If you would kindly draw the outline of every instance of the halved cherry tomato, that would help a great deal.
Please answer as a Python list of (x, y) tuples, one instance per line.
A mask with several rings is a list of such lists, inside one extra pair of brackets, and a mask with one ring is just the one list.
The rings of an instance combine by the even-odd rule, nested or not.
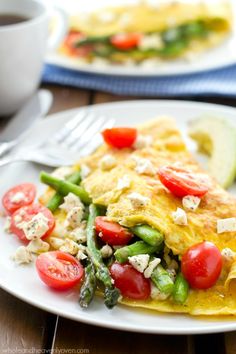
[(84, 57), (88, 55), (92, 50), (92, 46), (90, 45), (84, 45), (80, 47), (76, 47), (76, 43), (81, 40), (85, 38), (85, 36), (81, 33), (77, 31), (70, 31), (67, 35), (64, 41), (64, 45), (67, 50), (69, 55), (78, 57)]
[[(11, 232), (18, 236), (19, 239), (24, 242), (29, 242), (29, 241), (26, 237), (24, 232), (22, 229), (18, 227), (18, 224), (24, 221), (30, 221), (36, 214), (41, 213), (48, 219), (48, 227), (49, 227), (46, 233), (41, 237), (42, 239), (47, 237), (52, 231), (55, 225), (55, 220), (53, 215), (49, 209), (39, 204), (35, 204), (27, 206), (26, 206), (19, 209), (12, 215), (11, 220), (10, 228)], [(21, 219), (20, 221), (16, 220), (20, 218)]]
[(105, 142), (109, 145), (118, 149), (127, 148), (131, 147), (134, 143), (137, 137), (137, 129), (133, 128), (123, 127), (116, 127), (118, 128), (105, 129), (102, 133)]
[(121, 264), (115, 261), (110, 268), (111, 275), (114, 280), (114, 284), (116, 288), (118, 288), (121, 292), (122, 296), (133, 299), (144, 300), (150, 297), (151, 288), (150, 285), (150, 280), (145, 278), (143, 274), (139, 272), (135, 269), (129, 264)]
[(59, 290), (65, 290), (69, 289), (73, 287), (80, 282), (83, 276), (84, 272), (83, 267), (77, 259), (71, 255), (67, 253), (59, 251), (52, 251), (43, 253), (37, 257), (36, 262), (36, 268), (40, 278), (46, 285), (52, 288)]
[(109, 244), (110, 245), (125, 245), (129, 242), (133, 235), (128, 230), (117, 223), (115, 222), (111, 222), (106, 220), (106, 217), (98, 216), (95, 220), (95, 226), (96, 232), (101, 238), (104, 242)]
[[(18, 185), (17, 185), (7, 191), (4, 195), (2, 199), (2, 203), (8, 214), (12, 214), (13, 213), (18, 209), (24, 206), (26, 206), (30, 204), (34, 201), (36, 194), (36, 186), (30, 183), (23, 183)], [(17, 195), (19, 199), (17, 202)]]
[(121, 50), (128, 50), (137, 47), (141, 39), (141, 34), (137, 33), (123, 33), (119, 34), (113, 35), (110, 41), (113, 46)]
[(201, 289), (207, 289), (213, 286), (216, 282), (220, 275), (222, 268), (222, 257), (220, 252), (218, 248), (214, 244), (210, 242), (205, 241), (189, 248), (185, 253), (182, 258), (181, 265), (181, 269), (184, 276), (189, 283), (192, 288)]
[(206, 176), (198, 173), (194, 173), (179, 167), (173, 166), (164, 166), (158, 169), (158, 173), (160, 180), (165, 187), (169, 189), (172, 193), (178, 197), (183, 197), (187, 195), (191, 195), (201, 197), (207, 193), (209, 189), (208, 181)]

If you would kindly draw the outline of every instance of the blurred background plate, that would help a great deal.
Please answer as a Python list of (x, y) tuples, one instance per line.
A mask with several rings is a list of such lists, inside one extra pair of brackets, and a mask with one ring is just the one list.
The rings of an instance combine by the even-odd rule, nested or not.
[[(235, 19), (233, 31), (230, 37), (219, 46), (215, 48), (209, 49), (204, 53), (197, 55), (195, 59), (190, 61), (184, 60), (176, 60), (166, 63), (162, 62), (157, 66), (151, 67), (116, 65), (108, 64), (105, 66), (101, 65), (84, 63), (73, 58), (68, 58), (64, 57), (55, 51), (47, 54), (46, 63), (55, 65), (61, 67), (87, 73), (96, 74), (114, 75), (151, 77), (156, 76), (171, 76), (196, 73), (225, 67), (231, 65), (236, 64), (236, 6), (235, 1), (231, 0)], [(54, 3), (64, 9), (69, 15), (78, 13), (79, 11), (84, 12), (88, 12), (97, 8), (108, 6), (111, 4), (108, 0), (100, 0), (96, 2), (92, 0), (83, 1), (79, 0), (54, 0)], [(124, 3), (124, 0), (113, 0), (112, 6), (118, 5)], [(137, 0), (125, 1), (125, 4), (132, 4), (137, 3)], [(149, 0), (152, 2), (157, 2), (157, 0)], [(187, 1), (199, 1), (197, 0), (184, 0)], [(207, 1), (214, 1), (212, 0), (204, 0)]]

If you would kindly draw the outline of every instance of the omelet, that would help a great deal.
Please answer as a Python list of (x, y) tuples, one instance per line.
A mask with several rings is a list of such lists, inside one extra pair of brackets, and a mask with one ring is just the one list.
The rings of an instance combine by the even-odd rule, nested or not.
[[(209, 241), (215, 244), (220, 251), (228, 247), (232, 252), (236, 252), (236, 232), (217, 232), (217, 220), (236, 216), (236, 199), (217, 184), (216, 180), (205, 173), (188, 150), (174, 120), (164, 116), (139, 126), (138, 131), (139, 136), (149, 138), (151, 143), (137, 148), (115, 149), (105, 144), (100, 147), (91, 155), (80, 160), (74, 169), (78, 169), (85, 164), (91, 173), (82, 181), (82, 185), (89, 194), (94, 203), (105, 206), (108, 220), (117, 222), (126, 227), (130, 227), (140, 224), (147, 224), (160, 231), (164, 236), (165, 246), (181, 259), (182, 255), (192, 246), (202, 241)], [(166, 312), (188, 313), (192, 315), (236, 315), (236, 260), (224, 260), (221, 274), (215, 285), (206, 290), (191, 289), (188, 298), (184, 304), (175, 303), (171, 297), (163, 300), (153, 299), (142, 301), (122, 298), (121, 303), (132, 306)], [(174, 165), (181, 166), (195, 173), (200, 173), (207, 177), (209, 190), (201, 199), (200, 205), (195, 211), (187, 210), (188, 221), (187, 225), (179, 225), (173, 222), (172, 214), (177, 207), (182, 208), (182, 199), (175, 196), (163, 185), (155, 173), (149, 173), (137, 171), (137, 161), (144, 158), (149, 160), (156, 170), (165, 165)], [(55, 213), (57, 224), (52, 236), (60, 237), (67, 234), (62, 225), (66, 215), (60, 210)], [(144, 206), (136, 206), (131, 203), (128, 194), (137, 192), (150, 201)], [(115, 158), (116, 163), (110, 170), (101, 169), (101, 159), (108, 154)], [(119, 181), (125, 176), (130, 180), (130, 184), (124, 188), (117, 188)], [(53, 192), (49, 189), (41, 198), (41, 202), (46, 204)]]
[(228, 37), (232, 30), (232, 23), (233, 21), (231, 3), (226, 0), (221, 0), (214, 2), (205, 2), (201, 1), (192, 3), (185, 3), (178, 1), (169, 2), (162, 4), (157, 3), (153, 5), (143, 2), (133, 5), (105, 8), (87, 15), (81, 14), (70, 17), (70, 32), (60, 49), (60, 53), (67, 55), (85, 59), (90, 62), (98, 58), (107, 60), (114, 63), (134, 62), (140, 63), (148, 59), (156, 58), (162, 60), (168, 60), (178, 58), (193, 58), (196, 54), (218, 45)]

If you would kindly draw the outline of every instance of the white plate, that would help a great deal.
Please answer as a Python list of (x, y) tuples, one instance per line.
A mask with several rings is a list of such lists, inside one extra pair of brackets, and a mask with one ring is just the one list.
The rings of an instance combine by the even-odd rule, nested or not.
[[(40, 281), (33, 265), (17, 266), (10, 258), (20, 244), (15, 236), (1, 232), (0, 243), (0, 287), (19, 298), (40, 308), (71, 319), (95, 325), (118, 329), (141, 332), (154, 333), (176, 334), (207, 333), (236, 330), (236, 319), (214, 319), (206, 317), (197, 318), (186, 315), (162, 314), (157, 312), (145, 311), (122, 306), (118, 306), (112, 310), (105, 309), (102, 299), (96, 298), (87, 310), (82, 310), (78, 304), (78, 295), (74, 290), (64, 293), (58, 293), (49, 289)], [(209, 114), (223, 116), (234, 121), (236, 116), (236, 109), (211, 104), (179, 101), (151, 101), (135, 101), (95, 105), (85, 108), (97, 115), (102, 114), (106, 116), (116, 118), (116, 125), (133, 125), (163, 114), (175, 116), (178, 126), (186, 137), (186, 127), (189, 120), (203, 114)], [(31, 181), (38, 184), (39, 167), (29, 163), (18, 163), (0, 171), (1, 175), (0, 196), (12, 185), (25, 181)], [(43, 121), (35, 127), (24, 144), (33, 144), (63, 125), (70, 117), (75, 115), (78, 110), (70, 110), (55, 115)], [(196, 146), (187, 139), (188, 146), (193, 151)], [(39, 193), (43, 190), (45, 186), (40, 186)], [(233, 193), (236, 193), (236, 189), (232, 188)], [(1, 219), (1, 231), (3, 225)]]
[[(123, 65), (114, 65), (110, 64), (104, 65), (84, 63), (78, 60), (65, 57), (55, 52), (48, 53), (46, 60), (47, 63), (57, 65), (64, 68), (76, 70), (89, 73), (111, 75), (138, 76), (168, 76), (195, 73), (225, 67), (236, 63), (236, 53), (235, 49), (236, 45), (236, 22), (235, 20), (232, 35), (218, 47), (210, 49), (195, 58), (196, 59), (191, 61), (183, 60), (178, 60), (166, 62), (161, 62), (149, 67), (131, 65), (127, 66)], [(67, 0), (66, 4), (63, 0), (55, 0), (67, 11), (73, 14), (79, 11), (84, 11), (88, 12), (90, 9), (94, 10), (94, 4), (93, 0), (88, 0), (85, 2), (81, 2), (79, 9), (76, 7), (76, 3), (71, 0)], [(105, 0), (100, 0), (99, 7), (110, 5), (109, 2)], [(232, 1), (234, 16), (236, 19), (236, 4)], [(116, 5), (122, 2), (122, 0), (117, 0)], [(136, 0), (128, 2), (135, 3)]]

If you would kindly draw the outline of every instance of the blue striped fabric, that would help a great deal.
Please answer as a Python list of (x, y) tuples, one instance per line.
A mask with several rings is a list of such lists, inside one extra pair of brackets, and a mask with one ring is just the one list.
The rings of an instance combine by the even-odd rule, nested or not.
[(66, 69), (52, 65), (45, 65), (42, 81), (46, 83), (65, 85), (88, 89), (98, 90), (115, 94), (141, 96), (194, 96), (201, 95), (208, 96), (212, 95), (217, 96), (232, 97), (236, 97), (236, 64), (222, 69), (214, 70), (202, 73), (190, 74), (177, 76), (153, 77), (133, 77), (111, 76), (96, 74), (85, 73)]

